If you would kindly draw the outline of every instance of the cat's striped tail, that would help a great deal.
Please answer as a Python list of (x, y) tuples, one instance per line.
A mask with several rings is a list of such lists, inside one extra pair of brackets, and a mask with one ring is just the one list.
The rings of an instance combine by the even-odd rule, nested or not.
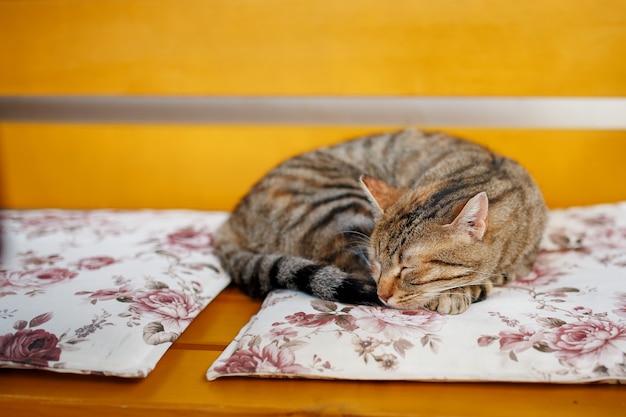
[(282, 288), (298, 290), (326, 300), (352, 304), (375, 305), (382, 305), (377, 295), (376, 283), (371, 279), (366, 279), (352, 276), (345, 272), (331, 265), (322, 265), (304, 258), (281, 254), (261, 254), (253, 252), (232, 243), (219, 244), (215, 252), (226, 271), (243, 292), (253, 298), (264, 298), (271, 290)]

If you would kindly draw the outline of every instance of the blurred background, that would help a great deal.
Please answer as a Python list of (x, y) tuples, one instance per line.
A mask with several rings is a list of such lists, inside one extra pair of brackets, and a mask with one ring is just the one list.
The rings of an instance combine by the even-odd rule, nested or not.
[(412, 126), (432, 130), (444, 130), (489, 146), (522, 162), (535, 176), (552, 208), (626, 200), (626, 163), (626, 2), (619, 0), (508, 1), (504, 0), (397, 0), (389, 3), (372, 0), (107, 0), (0, 0), (0, 207), (5, 208), (188, 208), (212, 210), (230, 210), (251, 184), (277, 162), (296, 153), (363, 134)]

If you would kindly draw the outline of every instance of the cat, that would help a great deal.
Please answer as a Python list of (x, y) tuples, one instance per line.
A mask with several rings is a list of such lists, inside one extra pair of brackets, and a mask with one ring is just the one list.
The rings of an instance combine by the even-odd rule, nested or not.
[(272, 289), (285, 288), (299, 290), (326, 300), (352, 304), (379, 305), (400, 309), (428, 309), (445, 314), (457, 314), (466, 310), (470, 304), (485, 299), (494, 285), (501, 285), (531, 271), (546, 222), (547, 210), (540, 190), (527, 171), (515, 161), (496, 154), (480, 145), (442, 133), (429, 133), (414, 129), (363, 137), (311, 151), (287, 160), (273, 169), (251, 188), (216, 234), (216, 253), (225, 269), (242, 291), (254, 298), (262, 298)]

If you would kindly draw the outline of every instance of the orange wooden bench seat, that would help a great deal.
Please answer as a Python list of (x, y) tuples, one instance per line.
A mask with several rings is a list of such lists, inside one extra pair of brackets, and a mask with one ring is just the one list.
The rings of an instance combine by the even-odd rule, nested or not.
[(361, 415), (366, 416), (401, 415), (448, 416), (452, 415), (475, 416), (492, 416), (532, 414), (539, 416), (557, 416), (619, 415), (626, 403), (626, 395), (621, 385), (571, 385), (468, 383), (385, 382), (253, 379), (223, 379), (207, 382), (204, 375), (206, 366), (212, 362), (248, 318), (245, 314), (254, 312), (260, 306), (230, 287), (196, 319), (185, 333), (166, 354), (156, 368), (146, 379), (136, 380), (18, 370), (2, 370), (0, 402), (4, 415), (72, 415), (84, 412), (94, 416), (177, 415), (268, 415)]

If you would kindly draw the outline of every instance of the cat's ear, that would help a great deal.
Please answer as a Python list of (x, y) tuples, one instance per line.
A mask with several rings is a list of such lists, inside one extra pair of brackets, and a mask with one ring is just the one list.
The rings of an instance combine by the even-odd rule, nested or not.
[(363, 188), (368, 194), (373, 203), (377, 206), (381, 213), (384, 213), (389, 207), (395, 203), (400, 196), (404, 194), (403, 191), (396, 188), (382, 180), (365, 175), (361, 175), (360, 180)]
[(482, 240), (487, 228), (488, 200), (487, 196), (485, 192), (480, 192), (469, 200), (455, 219), (450, 225), (459, 233), (467, 235), (475, 240)]

